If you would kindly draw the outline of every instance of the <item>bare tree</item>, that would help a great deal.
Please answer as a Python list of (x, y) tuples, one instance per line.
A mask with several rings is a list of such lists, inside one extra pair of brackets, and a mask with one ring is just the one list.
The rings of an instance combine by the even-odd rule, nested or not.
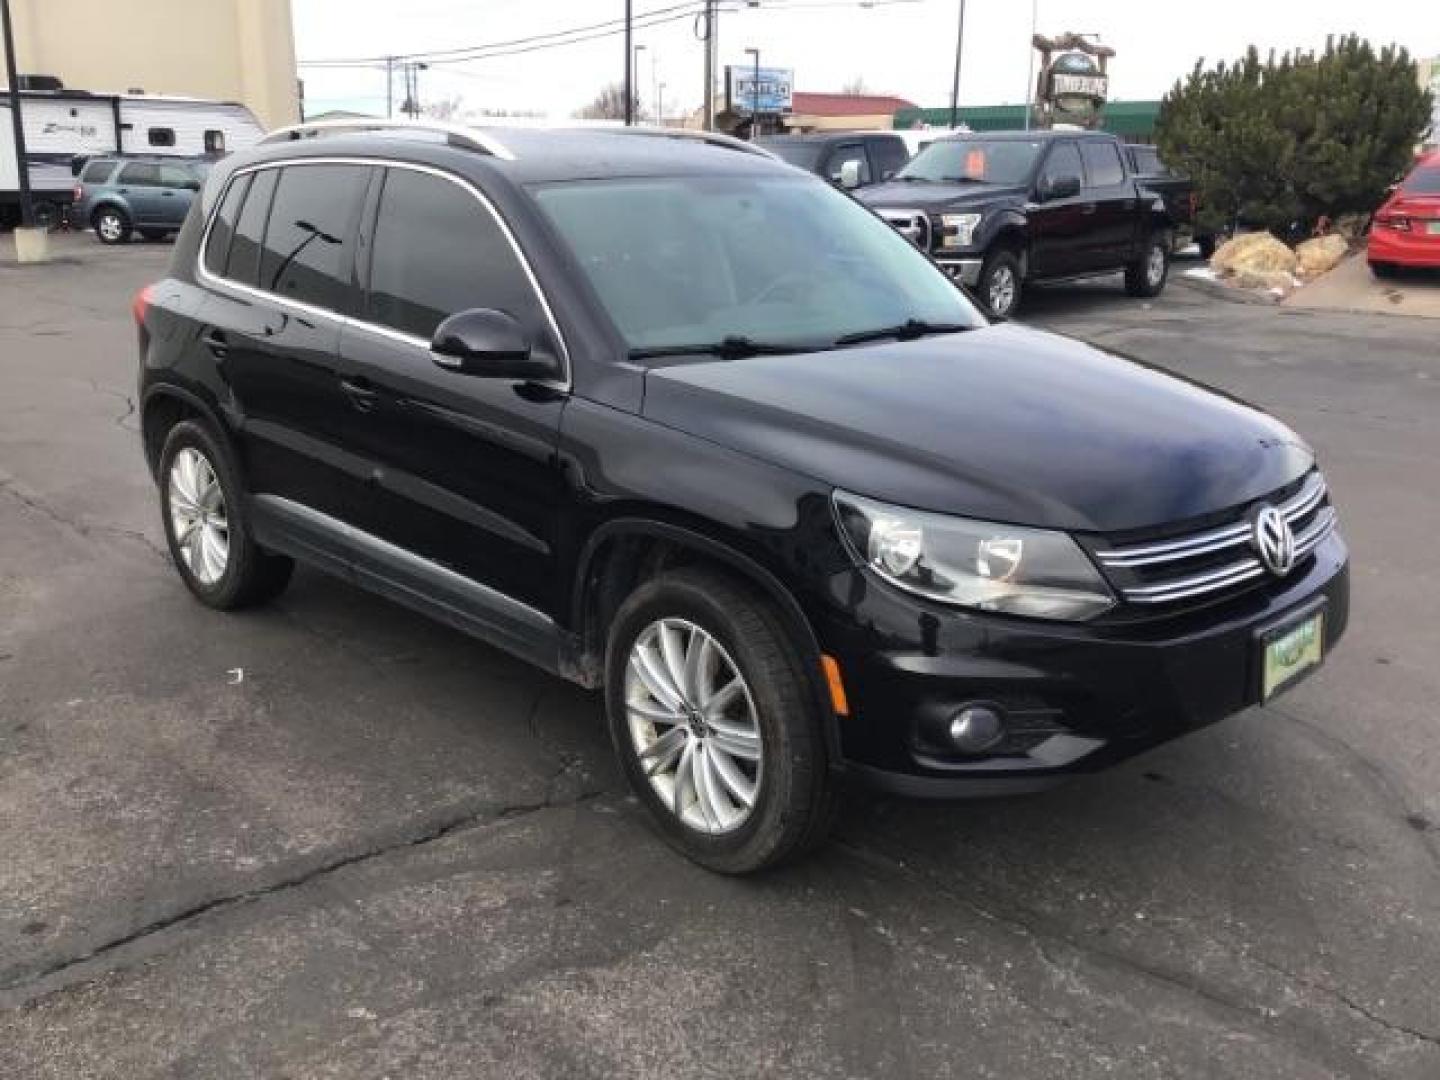
[[(576, 111), (574, 115), (578, 118), (587, 119), (606, 119), (615, 120), (624, 119), (625, 113), (623, 84), (618, 82), (609, 84), (602, 88), (591, 103)], [(646, 117), (647, 114), (637, 95), (632, 102), (634, 118), (638, 120)]]
[(433, 119), (449, 122), (459, 119), (464, 111), (464, 98), (456, 94), (456, 96), (434, 101), (424, 105), (422, 111), (424, 115)]
[(842, 87), (842, 93), (846, 95), (856, 96), (869, 94), (870, 90), (863, 77), (858, 75), (845, 83)]

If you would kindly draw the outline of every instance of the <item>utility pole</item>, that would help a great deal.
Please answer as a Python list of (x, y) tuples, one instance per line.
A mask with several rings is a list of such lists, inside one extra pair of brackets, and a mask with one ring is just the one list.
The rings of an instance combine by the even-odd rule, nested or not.
[(702, 100), (702, 118), (704, 130), (710, 131), (714, 130), (714, 86), (716, 7), (716, 0), (705, 0), (704, 18), (704, 92)]
[(759, 135), (760, 113), (760, 50), (756, 48), (746, 48), (745, 53), (753, 56), (753, 66), (751, 100), (751, 119), (750, 136), (752, 141)]
[(953, 129), (958, 127), (958, 111), (960, 78), (961, 74), (964, 30), (966, 7), (966, 0), (959, 0), (959, 21), (957, 35), (956, 51), (950, 108), (949, 128)]
[(1024, 122), (1024, 130), (1031, 130), (1031, 115), (1033, 110), (1032, 97), (1035, 88), (1034, 65), (1035, 44), (1034, 39), (1037, 32), (1038, 20), (1038, 0), (1032, 0), (1032, 33), (1029, 45), (1029, 61), (1027, 69), (1027, 79), (1026, 104)]
[(623, 92), (624, 96), (624, 124), (630, 127), (634, 122), (633, 76), (634, 56), (632, 49), (633, 28), (632, 23), (632, 0), (625, 0), (624, 31), (625, 59)]
[(393, 118), (393, 81), (394, 57), (386, 56), (386, 63), (387, 110), (386, 111), (387, 120)]
[(11, 116), (20, 195), (21, 215), (21, 225), (26, 228), (34, 228), (34, 207), (30, 184), (27, 154), (21, 109), (21, 99), (19, 87), (9, 0), (0, 0), (0, 19), (3, 23), (3, 35), (6, 58), (6, 78)]

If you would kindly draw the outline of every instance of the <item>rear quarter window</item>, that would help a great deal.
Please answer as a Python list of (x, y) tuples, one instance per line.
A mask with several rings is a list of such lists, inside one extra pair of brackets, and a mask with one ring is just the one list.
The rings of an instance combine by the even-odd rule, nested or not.
[(223, 277), (237, 220), (251, 181), (251, 175), (243, 175), (229, 185), (217, 210), (209, 232), (204, 255), (204, 266), (210, 273)]
[(94, 184), (105, 183), (116, 164), (111, 161), (94, 161), (85, 165), (80, 177), (82, 183)]

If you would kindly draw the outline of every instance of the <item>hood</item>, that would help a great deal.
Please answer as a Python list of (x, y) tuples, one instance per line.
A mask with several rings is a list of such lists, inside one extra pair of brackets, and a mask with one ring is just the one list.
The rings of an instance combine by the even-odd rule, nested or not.
[(1226, 509), (1264, 495), (1300, 477), (1314, 462), (1308, 447), (1278, 420), (1228, 397), (1070, 339), (1009, 324), (919, 340), (787, 356), (705, 361), (652, 369), (647, 374), (643, 413), (661, 423), (855, 493), (907, 506), (997, 521), (1083, 531), (1113, 532), (1156, 526)]
[(955, 208), (984, 207), (999, 202), (1023, 201), (1027, 193), (1026, 187), (975, 183), (918, 182), (891, 181), (859, 189), (855, 194), (859, 201), (873, 208), (902, 208), (940, 211)]

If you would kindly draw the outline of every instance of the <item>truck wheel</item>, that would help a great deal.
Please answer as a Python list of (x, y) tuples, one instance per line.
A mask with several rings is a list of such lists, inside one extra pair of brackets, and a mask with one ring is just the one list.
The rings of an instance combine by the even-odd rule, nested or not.
[(721, 873), (746, 874), (798, 857), (825, 839), (838, 801), (838, 782), (831, 770), (818, 708), (801, 660), (777, 612), (766, 598), (726, 574), (703, 568), (685, 568), (663, 574), (638, 588), (621, 606), (612, 623), (606, 648), (606, 707), (612, 741), (630, 785), (651, 814), (664, 838), (693, 861)]
[(1129, 295), (1139, 297), (1154, 297), (1162, 292), (1167, 281), (1170, 259), (1170, 239), (1167, 232), (1155, 232), (1147, 239), (1142, 257), (1125, 268), (1125, 288)]
[(982, 303), (992, 316), (1002, 319), (1009, 318), (1018, 307), (1022, 289), (1022, 278), (1019, 260), (1015, 253), (1007, 249), (1001, 249), (986, 255), (976, 289)]
[(128, 241), (133, 230), (128, 218), (122, 210), (113, 206), (104, 206), (97, 210), (92, 217), (92, 224), (97, 237), (103, 244), (116, 244)]

